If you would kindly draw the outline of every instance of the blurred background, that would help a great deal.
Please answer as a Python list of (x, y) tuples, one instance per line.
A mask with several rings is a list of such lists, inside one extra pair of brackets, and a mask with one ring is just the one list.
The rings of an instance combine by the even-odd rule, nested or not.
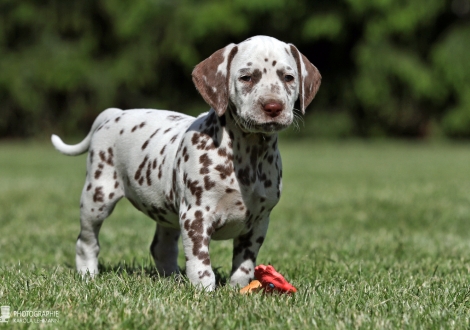
[(238, 43), (253, 35), (268, 35), (293, 44), (319, 69), (323, 77), (322, 85), (316, 98), (307, 110), (305, 122), (300, 131), (291, 130), (286, 134), (296, 137), (344, 138), (359, 137), (451, 138), (461, 139), (470, 137), (470, 0), (226, 0), (0, 0), (0, 139), (47, 137), (52, 132), (70, 136), (82, 136), (87, 132), (98, 113), (109, 107), (170, 109), (191, 114), (207, 111), (208, 107), (194, 88), (191, 78), (191, 71), (197, 63), (231, 42)]

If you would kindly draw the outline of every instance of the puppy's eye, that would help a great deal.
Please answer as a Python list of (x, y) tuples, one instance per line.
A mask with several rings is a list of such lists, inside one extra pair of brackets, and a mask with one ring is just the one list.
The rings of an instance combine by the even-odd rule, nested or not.
[(284, 80), (286, 82), (292, 82), (294, 79), (295, 78), (291, 75), (285, 75)]
[(242, 81), (247, 82), (251, 82), (252, 78), (251, 76), (247, 75), (243, 76), (242, 75), (239, 79)]

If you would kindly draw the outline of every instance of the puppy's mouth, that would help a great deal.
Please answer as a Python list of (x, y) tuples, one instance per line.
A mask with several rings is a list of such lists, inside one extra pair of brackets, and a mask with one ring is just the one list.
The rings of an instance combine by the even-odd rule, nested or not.
[(289, 127), (293, 120), (273, 120), (264, 122), (260, 122), (251, 118), (247, 119), (238, 116), (237, 121), (239, 125), (242, 130), (248, 133), (266, 133), (264, 134), (275, 133), (281, 131)]

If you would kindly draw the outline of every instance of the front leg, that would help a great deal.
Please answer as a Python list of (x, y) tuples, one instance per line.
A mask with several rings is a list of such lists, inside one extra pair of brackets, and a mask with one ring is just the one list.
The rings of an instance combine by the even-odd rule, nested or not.
[(234, 245), (230, 286), (244, 286), (248, 285), (250, 281), (254, 279), (254, 269), (256, 265), (256, 259), (260, 248), (264, 241), (269, 223), (269, 214), (259, 221), (254, 223), (252, 228), (249, 232), (234, 239)]
[(174, 273), (179, 273), (178, 262), (177, 264), (178, 252), (178, 241), (180, 234), (180, 230), (171, 228), (164, 227), (161, 225), (157, 224), (157, 228), (150, 250), (156, 265), (158, 273), (162, 276), (169, 276)]
[(215, 289), (215, 276), (212, 270), (209, 252), (209, 245), (213, 228), (209, 217), (204, 218), (204, 213), (200, 210), (193, 211), (189, 209), (181, 215), (181, 233), (184, 250), (186, 258), (186, 273), (191, 283), (210, 292)]

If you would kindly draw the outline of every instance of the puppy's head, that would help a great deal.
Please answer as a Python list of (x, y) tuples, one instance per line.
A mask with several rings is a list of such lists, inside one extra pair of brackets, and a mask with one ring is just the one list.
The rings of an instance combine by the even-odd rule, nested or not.
[(219, 116), (223, 115), (231, 102), (234, 106), (233, 114), (243, 130), (249, 132), (258, 132), (267, 133), (276, 132), (289, 126), (294, 119), (293, 110), (295, 102), (300, 95), (300, 105), (302, 113), (314, 97), (320, 85), (321, 77), (319, 72), (297, 49), (294, 45), (285, 43), (273, 38), (265, 36), (257, 36), (248, 39), (237, 45), (231, 44), (217, 51), (208, 58), (196, 66), (192, 74), (194, 83), (206, 102), (214, 109)]

